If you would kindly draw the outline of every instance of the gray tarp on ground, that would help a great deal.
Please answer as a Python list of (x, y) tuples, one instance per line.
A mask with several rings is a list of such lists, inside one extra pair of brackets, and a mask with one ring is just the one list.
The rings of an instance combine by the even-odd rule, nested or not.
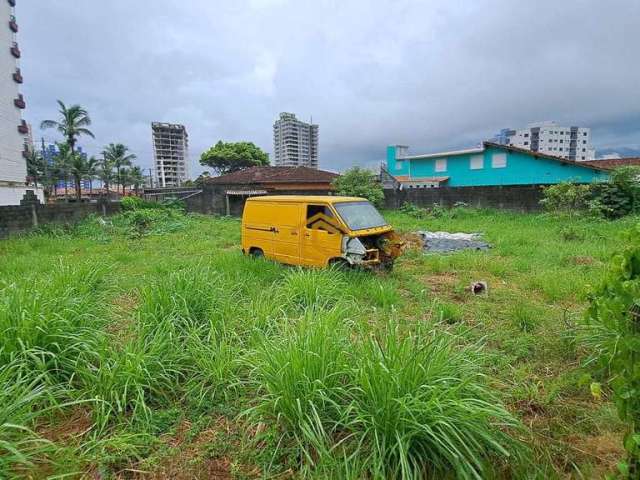
[(460, 233), (438, 232), (418, 231), (417, 234), (424, 240), (424, 250), (428, 252), (439, 252), (443, 253), (469, 249), (478, 250), (486, 250), (490, 248), (490, 245), (480, 239), (483, 234), (477, 233)]

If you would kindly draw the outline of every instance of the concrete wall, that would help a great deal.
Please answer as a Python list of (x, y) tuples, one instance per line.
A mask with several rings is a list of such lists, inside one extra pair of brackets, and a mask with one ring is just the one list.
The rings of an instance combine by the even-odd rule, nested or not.
[[(240, 190), (244, 191), (253, 190), (264, 190), (264, 187), (257, 185), (205, 185), (202, 189), (202, 193), (193, 196), (185, 200), (187, 211), (196, 213), (209, 214), (226, 215), (226, 196), (225, 192), (229, 190)], [(229, 195), (229, 208), (231, 216), (241, 216), (247, 196)], [(331, 193), (327, 190), (289, 190), (285, 191), (269, 192), (269, 194), (286, 195), (327, 195)]]
[(43, 190), (40, 188), (21, 186), (12, 186), (0, 185), (0, 205), (19, 205), (27, 190), (33, 190), (40, 202), (44, 203), (45, 199)]
[(456, 202), (463, 202), (473, 207), (484, 208), (493, 208), (524, 211), (537, 211), (542, 210), (539, 202), (542, 198), (543, 185), (514, 185), (510, 186), (491, 186), (421, 189), (385, 190), (385, 208), (394, 209), (401, 207), (403, 203), (408, 202), (421, 207), (430, 207), (436, 204), (451, 208)]
[(108, 215), (120, 212), (120, 204), (116, 202), (80, 203), (64, 203), (45, 205), (35, 203), (23, 202), (23, 205), (0, 206), (0, 238), (5, 238), (11, 235), (28, 231), (38, 226), (52, 223), (59, 224), (74, 224), (91, 214)]

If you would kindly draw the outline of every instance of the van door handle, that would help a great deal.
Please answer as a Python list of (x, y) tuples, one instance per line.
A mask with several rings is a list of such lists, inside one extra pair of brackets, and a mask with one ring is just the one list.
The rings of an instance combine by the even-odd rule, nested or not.
[(298, 235), (298, 232), (296, 231), (291, 231), (291, 235)]

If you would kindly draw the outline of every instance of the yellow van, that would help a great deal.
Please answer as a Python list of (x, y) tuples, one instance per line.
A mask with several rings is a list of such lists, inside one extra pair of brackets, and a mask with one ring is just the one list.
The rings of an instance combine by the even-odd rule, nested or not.
[(242, 220), (242, 250), (244, 254), (266, 257), (286, 264), (322, 267), (334, 264), (346, 266), (379, 266), (390, 269), (396, 257), (400, 254), (402, 243), (375, 207), (365, 199), (356, 197), (283, 195), (254, 197), (246, 200)]

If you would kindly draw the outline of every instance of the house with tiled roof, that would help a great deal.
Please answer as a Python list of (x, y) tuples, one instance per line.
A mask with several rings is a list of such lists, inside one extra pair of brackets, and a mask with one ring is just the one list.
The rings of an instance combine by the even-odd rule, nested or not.
[(327, 192), (333, 190), (332, 182), (340, 175), (332, 172), (305, 167), (263, 166), (256, 166), (216, 177), (207, 178), (206, 183), (210, 185), (222, 185), (235, 190), (242, 189), (260, 191), (267, 193), (294, 191), (305, 191), (310, 190)]
[(640, 167), (640, 157), (627, 157), (629, 158), (605, 159), (582, 162), (596, 167), (603, 168), (609, 170), (613, 170), (617, 168), (628, 166), (633, 166)]
[(394, 178), (399, 188), (421, 188), (522, 185), (545, 185), (569, 181), (580, 183), (587, 183), (608, 180), (610, 170), (597, 162), (578, 162), (516, 147), (489, 142), (483, 142), (480, 146), (468, 149), (426, 154), (410, 155), (407, 146), (395, 145), (387, 147), (386, 173)]

